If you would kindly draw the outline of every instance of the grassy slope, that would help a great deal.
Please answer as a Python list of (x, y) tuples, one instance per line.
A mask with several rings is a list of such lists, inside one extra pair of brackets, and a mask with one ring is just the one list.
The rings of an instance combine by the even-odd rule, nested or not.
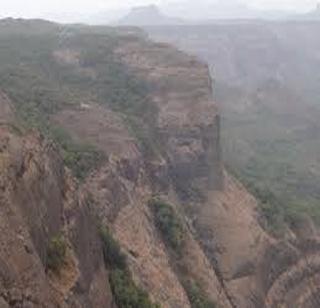
[[(101, 154), (89, 144), (76, 144), (67, 133), (60, 128), (53, 127), (50, 121), (52, 115), (62, 109), (76, 107), (83, 103), (97, 102), (123, 114), (134, 128), (142, 143), (149, 145), (145, 140), (147, 131), (156, 112), (151, 105), (147, 104), (148, 86), (144, 81), (138, 79), (122, 64), (115, 58), (114, 51), (121, 44), (122, 40), (134, 39), (138, 41), (138, 36), (128, 36), (125, 31), (104, 27), (64, 26), (42, 21), (28, 21), (2, 20), (0, 24), (0, 89), (6, 93), (14, 103), (21, 122), (27, 127), (35, 127), (57, 141), (61, 146), (66, 163), (74, 172), (79, 179), (83, 179), (103, 158)], [(74, 64), (57, 60), (54, 52), (70, 50), (75, 54)]]

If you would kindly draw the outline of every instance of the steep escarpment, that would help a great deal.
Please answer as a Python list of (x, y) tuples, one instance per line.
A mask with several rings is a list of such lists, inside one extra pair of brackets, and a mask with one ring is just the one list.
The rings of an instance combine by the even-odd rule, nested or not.
[[(78, 192), (75, 183), (70, 174), (64, 167), (57, 147), (51, 142), (47, 141), (36, 132), (25, 135), (18, 128), (8, 122), (9, 116), (3, 122), (0, 129), (1, 143), (0, 159), (1, 177), (1, 232), (0, 241), (1, 245), (0, 254), (0, 294), (3, 307), (67, 307), (75, 305), (81, 307), (111, 306), (112, 296), (108, 287), (108, 275), (104, 268), (100, 241), (88, 200)], [(59, 237), (65, 243), (66, 249), (65, 261), (61, 272), (57, 273), (49, 267), (49, 247), (53, 239)], [(0, 107), (10, 111), (8, 98), (0, 100)]]
[[(320, 235), (312, 220), (318, 225), (318, 196), (317, 163), (315, 159), (319, 150), (314, 137), (317, 133), (318, 104), (316, 100), (318, 88), (314, 82), (319, 74), (313, 69), (318, 63), (319, 40), (317, 35), (319, 24), (306, 22), (262, 23), (247, 23), (177, 27), (150, 27), (146, 29), (154, 39), (174, 44), (183, 50), (192, 53), (209, 64), (213, 78), (214, 97), (218, 102), (223, 120), (223, 132), (224, 158), (229, 170), (233, 171), (257, 199), (252, 198), (238, 182), (228, 177), (225, 191), (212, 195), (211, 199), (215, 207), (202, 206), (203, 217), (200, 224), (200, 232), (206, 237), (209, 229), (217, 245), (219, 265), (233, 294), (245, 294), (249, 290), (243, 301), (239, 297), (237, 301), (242, 307), (249, 300), (251, 304), (260, 307), (266, 303), (270, 307), (278, 306), (313, 305), (317, 308), (316, 283), (307, 264), (313, 264), (314, 254), (310, 257), (307, 250), (296, 244), (315, 240)], [(280, 241), (272, 236), (282, 237), (286, 240)], [(206, 244), (209, 250), (215, 245)], [(282, 274), (277, 278), (279, 267)], [(273, 236), (267, 235), (261, 227)], [(251, 243), (251, 248), (244, 243)]]
[[(54, 121), (69, 131), (74, 138), (90, 141), (108, 157), (107, 162), (87, 179), (85, 187), (90, 191), (97, 208), (100, 218), (111, 227), (115, 236), (128, 256), (130, 267), (137, 282), (145, 288), (154, 299), (164, 307), (188, 307), (190, 303), (184, 285), (190, 280), (200, 285), (204, 293), (215, 302), (228, 306), (228, 300), (212, 266), (200, 246), (184, 214), (182, 219), (185, 226), (185, 244), (182, 252), (183, 258), (175, 256), (176, 252), (171, 252), (161, 238), (154, 221), (149, 206), (149, 201), (155, 196), (164, 199), (175, 207), (177, 213), (183, 214), (185, 210), (181, 200), (196, 197), (202, 185), (205, 189), (222, 187), (223, 181), (218, 130), (219, 126), (216, 108), (211, 97), (210, 78), (206, 66), (183, 54), (176, 51), (168, 46), (135, 40), (122, 43), (116, 51), (116, 55), (137, 78), (145, 80), (150, 86), (146, 103), (155, 111), (153, 123), (147, 123), (147, 127), (158, 140), (159, 151), (155, 155), (145, 150), (141, 143), (141, 136), (137, 136), (130, 126), (126, 126), (128, 117), (124, 119), (120, 114), (92, 103), (85, 107), (66, 110), (56, 114)], [(186, 92), (195, 84), (195, 90)]]
[[(80, 108), (65, 110), (55, 115), (54, 120), (71, 133), (76, 140), (90, 140), (108, 156), (108, 162), (88, 178), (86, 186), (93, 197), (101, 219), (112, 228), (114, 234), (128, 256), (130, 267), (136, 280), (158, 302), (167, 307), (185, 307), (189, 305), (187, 285), (191, 282), (197, 282), (213, 301), (225, 307), (248, 304), (247, 298), (255, 284), (255, 273), (251, 270), (242, 274), (244, 279), (227, 283), (243, 268), (255, 267), (270, 239), (258, 224), (255, 200), (233, 179), (223, 171), (220, 141), (220, 118), (212, 98), (211, 81), (207, 67), (193, 58), (176, 51), (167, 45), (138, 40), (124, 40), (114, 52), (117, 59), (138, 79), (148, 84), (147, 98), (144, 103), (146, 116), (145, 123), (135, 122), (135, 116), (121, 109), (116, 113), (110, 109), (100, 107), (92, 103)], [(172, 205), (183, 218), (187, 240), (182, 250), (183, 258), (168, 248), (158, 231), (147, 203), (155, 196)], [(151, 144), (156, 148), (156, 153), (147, 149)], [(145, 138), (146, 129), (152, 138)], [(137, 135), (137, 124), (141, 131)]]
[[(219, 112), (212, 98), (211, 78), (206, 65), (165, 44), (155, 44), (137, 29), (71, 26), (65, 27), (40, 21), (7, 21), (2, 22), (0, 40), (5, 40), (7, 48), (0, 48), (0, 58), (5, 59), (9, 66), (0, 66), (0, 98), (1, 124), (0, 128), (1, 208), (0, 266), (1, 300), (9, 306), (60, 307), (183, 307), (276, 307), (280, 302), (287, 306), (296, 301), (309, 305), (316, 295), (310, 284), (312, 276), (302, 262), (305, 256), (309, 259), (316, 253), (300, 247), (302, 232), (292, 235), (291, 242), (282, 243), (266, 233), (260, 225), (256, 199), (241, 184), (224, 170), (221, 156)], [(21, 22), (25, 31), (15, 36)], [(33, 28), (39, 22), (45, 34)], [(25, 48), (21, 54), (15, 49), (22, 44)], [(317, 259), (311, 262), (312, 268), (317, 269)], [(294, 277), (294, 289), (290, 288), (292, 273)], [(309, 239), (316, 234), (310, 229)], [(269, 260), (277, 260), (275, 265)]]
[(158, 113), (155, 125), (168, 163), (170, 167), (170, 177), (179, 187), (175, 187), (186, 192), (190, 191), (194, 182), (205, 178), (206, 183), (202, 183), (209, 189), (216, 189), (222, 187), (223, 178), (220, 151), (220, 125), (219, 116), (215, 105), (212, 100), (211, 80), (207, 66), (199, 63), (194, 59), (172, 49), (166, 45), (157, 44), (140, 45), (136, 43), (128, 43), (118, 49), (117, 53), (126, 64), (135, 71), (138, 76), (144, 76), (153, 86), (150, 94), (152, 103), (156, 105)]
[[(26, 45), (25, 52), (33, 53), (36, 45), (39, 49), (32, 59), (2, 50), (1, 56), (8, 58), (12, 66), (0, 68), (5, 72), (8, 68), (15, 77), (2, 79), (1, 86), (8, 102), (10, 97), (16, 113), (16, 121), (3, 129), (20, 143), (16, 151), (5, 155), (15, 160), (19, 152), (24, 154), (18, 164), (19, 176), (11, 180), (20, 187), (13, 194), (18, 200), (7, 199), (10, 206), (19, 208), (23, 233), (30, 238), (30, 244), (34, 249), (34, 259), (39, 260), (32, 267), (42, 280), (40, 292), (34, 287), (35, 298), (32, 303), (41, 306), (44, 302), (56, 306), (100, 306), (99, 301), (108, 307), (114, 301), (121, 306), (121, 299), (110, 295), (108, 279), (112, 281), (112, 290), (115, 295), (118, 281), (113, 278), (118, 272), (108, 265), (106, 270), (102, 260), (102, 247), (97, 229), (101, 225), (110, 231), (126, 257), (129, 271), (135, 284), (149, 293), (151, 300), (165, 307), (189, 307), (194, 299), (211, 305), (215, 302), (227, 307), (229, 303), (215, 270), (202, 250), (185, 215), (181, 200), (197, 194), (200, 186), (217, 187), (222, 185), (217, 113), (211, 98), (210, 78), (206, 66), (168, 46), (155, 44), (138, 36), (106, 29), (68, 29), (68, 35), (62, 38), (59, 25), (49, 25), (50, 38), (27, 32), (33, 46)], [(183, 234), (183, 243), (180, 253), (168, 245), (158, 227), (149, 203), (155, 196), (164, 200), (172, 210), (171, 215), (180, 217)], [(66, 251), (57, 273), (50, 268), (50, 252), (61, 247)], [(4, 21), (11, 39), (2, 33), (13, 51), (18, 41), (14, 31), (19, 25), (19, 21)], [(25, 133), (25, 127), (32, 126), (47, 136)], [(11, 302), (11, 287), (7, 286), (8, 292), (3, 295), (5, 301)], [(103, 158), (97, 166), (94, 161), (97, 152)], [(5, 170), (10, 170), (11, 162), (3, 166)], [(7, 246), (9, 236), (4, 236), (3, 241)], [(8, 139), (4, 133), (0, 135), (6, 143)], [(72, 174), (65, 169), (64, 164), (71, 168)], [(47, 296), (38, 299), (37, 293)], [(16, 277), (12, 283), (20, 285)], [(21, 61), (25, 66), (14, 66)], [(209, 178), (205, 172), (211, 168)], [(79, 176), (79, 183), (72, 176)], [(203, 110), (198, 113), (196, 105)], [(214, 169), (210, 160), (216, 162)], [(7, 267), (14, 268), (14, 262)], [(194, 91), (186, 92), (194, 86)], [(56, 144), (46, 139), (54, 139)], [(36, 64), (43, 63), (43, 68)]]
[(214, 96), (220, 107), (222, 122), (224, 160), (227, 166), (261, 199), (273, 204), (267, 209), (272, 229), (279, 229), (289, 221), (307, 213), (318, 223), (320, 214), (318, 205), (319, 193), (319, 165), (318, 160), (320, 148), (316, 138), (319, 134), (319, 102), (318, 72), (320, 44), (319, 37), (319, 22), (299, 21), (293, 22), (239, 22), (224, 24), (175, 27), (152, 27), (146, 28), (154, 39), (174, 44), (179, 48), (195, 55), (209, 64), (214, 80)]
[[(292, 264), (285, 258), (281, 261), (284, 267), (282, 274), (278, 281), (274, 280), (266, 290), (263, 286), (273, 268), (269, 261), (269, 250), (275, 251), (275, 255), (281, 259), (286, 246), (293, 243), (275, 239), (264, 230), (260, 221), (257, 202), (238, 181), (223, 170), (220, 151), (220, 121), (216, 106), (212, 101), (211, 80), (206, 66), (172, 49), (164, 44), (134, 42), (130, 41), (119, 46), (115, 52), (136, 76), (147, 81), (151, 88), (148, 97), (148, 104), (154, 105), (157, 114), (151, 126), (156, 137), (160, 142), (160, 157), (144, 157), (146, 179), (152, 193), (174, 205), (177, 211), (184, 215), (188, 229), (192, 236), (188, 241), (191, 247), (194, 238), (198, 253), (193, 260), (186, 244), (185, 251), (185, 264), (191, 264), (202, 257), (205, 263), (196, 271), (188, 270), (185, 276), (181, 274), (181, 267), (177, 264), (172, 265), (173, 258), (169, 251), (169, 258), (174, 271), (181, 283), (181, 278), (186, 276), (203, 283), (202, 287), (222, 306), (244, 307), (265, 305), (269, 307), (275, 307), (280, 304), (289, 306), (293, 303), (300, 305), (315, 305), (317, 284), (310, 272), (308, 264), (312, 264), (312, 268), (316, 268), (316, 261), (309, 262), (309, 254), (301, 247), (295, 247), (299, 256), (297, 262)], [(315, 229), (304, 237), (293, 229), (292, 240), (299, 243), (317, 237)], [(129, 210), (116, 229), (121, 232), (121, 227), (133, 213)], [(207, 266), (207, 271), (213, 273), (208, 276), (201, 274), (203, 266)], [(209, 276), (214, 282), (206, 286), (204, 282)], [(158, 179), (165, 186), (157, 186), (154, 182)], [(299, 285), (294, 293), (289, 286)], [(223, 297), (216, 296), (215, 290), (219, 290)], [(132, 228), (129, 232), (136, 233), (138, 229)], [(287, 258), (294, 258), (292, 250)], [(155, 170), (156, 165), (157, 175), (149, 172)], [(134, 253), (137, 264), (138, 255)], [(296, 273), (292, 279), (291, 272)], [(274, 293), (282, 295), (269, 295)]]

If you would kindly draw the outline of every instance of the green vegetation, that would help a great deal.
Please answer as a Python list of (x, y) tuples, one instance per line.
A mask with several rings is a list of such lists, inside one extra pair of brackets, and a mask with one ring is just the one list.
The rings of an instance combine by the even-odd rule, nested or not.
[(103, 248), (104, 261), (107, 268), (117, 268), (121, 270), (125, 270), (127, 266), (126, 261), (126, 256), (122, 253), (119, 245), (112, 236), (110, 232), (107, 228), (101, 228), (100, 232)]
[(219, 98), (222, 103), (224, 119), (223, 124), (224, 158), (229, 168), (250, 190), (259, 200), (263, 225), (274, 233), (281, 235), (288, 224), (295, 220), (299, 220), (301, 215), (308, 214), (320, 226), (320, 166), (318, 158), (320, 153), (319, 130), (319, 125), (315, 124), (318, 120), (320, 110), (315, 108), (312, 112), (306, 107), (303, 114), (292, 113), (288, 103), (281, 101), (281, 96), (267, 89), (267, 85), (261, 84), (261, 89), (263, 100), (258, 103), (256, 97), (245, 96), (247, 101), (253, 103), (242, 110), (235, 108), (234, 101), (227, 101), (231, 94), (227, 91)]
[(111, 272), (110, 277), (110, 283), (112, 291), (116, 301), (117, 306), (120, 308), (160, 308), (159, 304), (153, 304), (150, 300), (147, 293), (135, 285), (135, 284), (130, 276), (125, 270), (116, 269)]
[(177, 215), (173, 207), (169, 204), (157, 199), (152, 199), (149, 203), (154, 215), (155, 223), (162, 235), (166, 243), (172, 248), (176, 251), (179, 252), (182, 247), (184, 243), (185, 233), (184, 229), (183, 224), (180, 219)]
[(207, 297), (198, 285), (194, 282), (189, 282), (185, 287), (190, 303), (192, 308), (216, 308), (216, 305), (210, 300)]
[(47, 249), (47, 261), (46, 265), (47, 269), (57, 272), (59, 271), (64, 263), (66, 255), (67, 249), (67, 245), (63, 236), (59, 235), (51, 239), (51, 240)]
[(104, 159), (104, 154), (93, 146), (89, 144), (84, 143), (76, 142), (70, 137), (66, 131), (61, 128), (55, 127), (51, 127), (50, 131), (50, 135), (60, 146), (62, 154), (63, 159), (66, 166), (70, 168), (74, 176), (80, 180), (84, 180), (89, 173), (93, 170), (97, 168)]
[(273, 193), (266, 189), (256, 187), (252, 184), (246, 184), (252, 194), (255, 196), (258, 202), (261, 217), (260, 221), (265, 230), (275, 235), (282, 235), (285, 229), (287, 216), (286, 209), (287, 211), (287, 207), (278, 200)]
[(100, 230), (100, 234), (102, 243), (105, 266), (109, 271), (109, 279), (113, 295), (115, 299), (116, 303), (119, 308), (159, 308), (160, 306), (151, 302), (147, 293), (135, 284), (129, 271), (126, 260), (126, 256), (121, 251), (120, 246), (113, 237), (110, 231), (106, 228), (102, 227)]
[(160, 147), (159, 136), (157, 136), (156, 130), (153, 124), (157, 122), (154, 118), (156, 114), (155, 112), (151, 113), (149, 118), (145, 120), (143, 117), (138, 117), (126, 116), (125, 120), (132, 136), (138, 141), (140, 149), (145, 156), (151, 158), (157, 158), (161, 152), (162, 154), (164, 150)]
[[(1, 21), (0, 38), (0, 89), (8, 95), (15, 105), (15, 109), (23, 127), (28, 128), (35, 128), (58, 143), (61, 147), (65, 163), (79, 179), (83, 180), (90, 171), (97, 167), (103, 158), (100, 152), (90, 145), (77, 142), (61, 129), (52, 126), (51, 119), (54, 114), (65, 108), (72, 108), (89, 101), (96, 102), (124, 115), (133, 134), (138, 140), (142, 149), (146, 154), (155, 156), (159, 149), (154, 145), (156, 138), (150, 134), (153, 130), (157, 110), (155, 106), (149, 103), (148, 97), (150, 86), (147, 82), (139, 78), (118, 59), (114, 52), (121, 44), (122, 40), (139, 39), (108, 27), (97, 27), (63, 26), (41, 21), (21, 21), (8, 20)], [(57, 56), (56, 52), (62, 52), (62, 56)], [(63, 61), (64, 56), (71, 61)]]
[(320, 211), (319, 202), (312, 198), (301, 199), (286, 193), (281, 193), (275, 189), (271, 190), (274, 186), (267, 185), (262, 181), (251, 181), (247, 179), (249, 178), (244, 171), (240, 177), (236, 172), (234, 175), (239, 178), (241, 182), (245, 184), (246, 188), (255, 196), (258, 202), (261, 217), (260, 221), (265, 230), (277, 236), (282, 236), (287, 226), (294, 226), (296, 222), (300, 220), (305, 215), (311, 217), (316, 224), (320, 225)]

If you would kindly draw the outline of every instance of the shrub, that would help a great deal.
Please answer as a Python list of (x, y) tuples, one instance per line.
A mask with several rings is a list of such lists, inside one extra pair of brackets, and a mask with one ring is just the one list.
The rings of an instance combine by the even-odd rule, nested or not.
[(80, 180), (84, 180), (89, 173), (98, 167), (98, 166), (103, 159), (103, 154), (94, 147), (90, 145), (86, 144), (81, 144), (71, 143), (63, 148), (63, 157), (65, 165), (69, 167), (73, 173), (74, 176)]
[(158, 308), (159, 306), (151, 302), (147, 293), (140, 288), (136, 286), (127, 267), (126, 258), (124, 254), (122, 253), (119, 244), (115, 240), (107, 228), (101, 228), (100, 233), (103, 245), (103, 251), (105, 266), (110, 270), (109, 277), (112, 293), (119, 308)]
[[(164, 152), (162, 147), (154, 125), (155, 121), (154, 117), (157, 113), (157, 111), (148, 112), (146, 109), (144, 112), (144, 118), (140, 117), (136, 117), (132, 115), (128, 115), (124, 118), (130, 133), (137, 141), (141, 152), (145, 155), (144, 156), (150, 159), (157, 158)], [(149, 117), (146, 120), (146, 115)]]
[(125, 270), (127, 266), (126, 265), (126, 257), (121, 251), (119, 244), (115, 241), (110, 232), (107, 228), (101, 228), (100, 233), (101, 238), (103, 246), (103, 251), (104, 261), (107, 268), (115, 268), (123, 270)]
[(186, 285), (185, 289), (190, 302), (192, 308), (214, 308), (216, 307), (215, 303), (208, 299), (197, 284), (193, 282), (191, 282)]
[(93, 146), (89, 144), (83, 143), (79, 143), (75, 142), (65, 130), (61, 128), (55, 127), (49, 127), (49, 136), (59, 144), (61, 149), (63, 159), (65, 164), (72, 172), (75, 177), (80, 180), (84, 180), (89, 173), (93, 170), (97, 168), (104, 158), (104, 154), (98, 150)]
[(135, 285), (129, 273), (125, 270), (115, 269), (110, 274), (110, 283), (113, 295), (114, 295), (116, 303), (119, 308), (159, 308), (160, 306), (151, 302), (147, 293)]
[(182, 247), (184, 242), (184, 236), (185, 234), (183, 225), (172, 206), (160, 200), (152, 199), (149, 204), (153, 212), (155, 220), (155, 224), (160, 231), (166, 243), (172, 248), (178, 252)]
[(66, 255), (67, 247), (65, 240), (62, 236), (57, 236), (52, 238), (49, 244), (47, 251), (47, 262), (46, 266), (48, 270), (49, 269), (53, 271), (59, 271), (65, 260)]

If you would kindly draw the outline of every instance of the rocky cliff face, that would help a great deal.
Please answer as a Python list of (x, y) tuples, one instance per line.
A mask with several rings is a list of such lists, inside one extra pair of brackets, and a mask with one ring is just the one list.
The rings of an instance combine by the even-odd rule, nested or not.
[[(133, 41), (122, 45), (116, 52), (117, 57), (140, 78), (147, 80), (153, 86), (148, 101), (157, 111), (154, 127), (157, 136), (161, 141), (161, 154), (156, 157), (145, 157), (137, 142), (128, 131), (122, 119), (110, 110), (91, 104), (86, 110), (80, 109), (67, 110), (55, 115), (55, 121), (71, 132), (75, 139), (84, 138), (90, 140), (107, 154), (108, 161), (103, 167), (92, 174), (86, 182), (86, 189), (91, 192), (100, 217), (105, 223), (111, 226), (116, 237), (129, 258), (131, 269), (137, 282), (147, 290), (154, 300), (164, 307), (189, 307), (190, 303), (183, 285), (181, 267), (186, 271), (184, 275), (200, 284), (207, 296), (226, 307), (230, 306), (228, 300), (214, 269), (203, 251), (191, 226), (186, 228), (187, 245), (183, 249), (183, 258), (177, 262), (161, 238), (154, 223), (148, 204), (152, 197), (156, 195), (175, 205), (177, 210), (182, 216), (185, 210), (181, 200), (189, 200), (201, 193), (200, 189), (207, 190), (220, 189), (223, 185), (222, 163), (220, 157), (219, 130), (219, 117), (211, 96), (211, 80), (206, 66), (166, 45), (158, 45), (150, 42)], [(189, 220), (184, 216), (186, 226)], [(97, 140), (90, 136), (100, 136)]]
[(320, 133), (318, 122), (319, 114), (319, 89), (317, 81), (319, 77), (319, 56), (320, 49), (319, 32), (319, 23), (300, 21), (293, 22), (230, 22), (225, 24), (176, 27), (148, 27), (151, 38), (173, 44), (182, 50), (197, 56), (209, 65), (214, 81), (214, 97), (218, 104), (223, 121), (222, 125), (224, 158), (226, 165), (255, 187), (259, 187), (276, 195), (278, 199), (284, 199), (282, 207), (289, 208), (298, 204), (307, 204), (306, 208), (311, 207), (313, 197), (317, 205), (319, 197), (319, 182), (320, 167), (317, 160), (320, 150), (314, 137)]
[[(112, 52), (114, 59), (136, 78), (148, 85), (148, 94), (137, 119), (127, 112), (133, 106), (121, 109), (103, 104), (95, 97), (73, 83), (69, 91), (78, 90), (82, 95), (80, 104), (76, 95), (67, 98), (75, 99), (50, 115), (49, 122), (69, 133), (72, 141), (89, 143), (103, 153), (104, 160), (81, 181), (76, 181), (64, 164), (57, 145), (35, 132), (25, 133), (16, 123), (9, 96), (0, 94), (1, 127), (0, 134), (0, 196), (1, 200), (0, 271), (0, 305), (16, 307), (115, 307), (116, 298), (109, 285), (109, 273), (113, 269), (104, 266), (102, 244), (98, 230), (98, 225), (107, 226), (127, 258), (128, 268), (135, 283), (149, 294), (151, 300), (163, 307), (198, 307), (195, 300), (202, 305), (224, 307), (277, 307), (279, 303), (289, 307), (292, 301), (310, 305), (317, 292), (310, 287), (308, 267), (301, 264), (306, 251), (295, 242), (287, 249), (264, 232), (258, 222), (256, 201), (245, 188), (224, 170), (221, 159), (219, 111), (212, 99), (211, 79), (206, 65), (164, 44), (156, 44), (140, 36), (121, 34), (117, 47)], [(61, 43), (51, 51), (51, 61), (58, 61), (61, 72), (72, 71), (93, 85), (98, 84), (101, 67), (84, 60), (78, 46), (70, 43)], [(58, 273), (48, 267), (50, 244), (57, 242), (62, 234), (66, 248), (65, 258)], [(176, 219), (166, 231), (151, 205), (153, 200), (160, 200), (167, 208), (165, 220)], [(297, 277), (292, 290), (291, 271)], [(317, 260), (313, 261), (312, 268), (317, 269)], [(302, 257), (294, 254), (303, 251)], [(270, 260), (277, 260), (278, 267)]]
[[(0, 167), (1, 171), (0, 180), (1, 219), (0, 254), (0, 307), (112, 307), (112, 298), (109, 287), (108, 274), (104, 268), (100, 240), (90, 206), (90, 202), (79, 192), (73, 179), (69, 172), (65, 169), (57, 147), (51, 142), (47, 141), (36, 132), (25, 135), (10, 121), (13, 115), (10, 111), (9, 99), (2, 94), (0, 101), (0, 109), (5, 110), (0, 129)], [(66, 242), (67, 250), (67, 255), (65, 263), (59, 276), (47, 270), (48, 246), (51, 240), (59, 234), (63, 234)]]

